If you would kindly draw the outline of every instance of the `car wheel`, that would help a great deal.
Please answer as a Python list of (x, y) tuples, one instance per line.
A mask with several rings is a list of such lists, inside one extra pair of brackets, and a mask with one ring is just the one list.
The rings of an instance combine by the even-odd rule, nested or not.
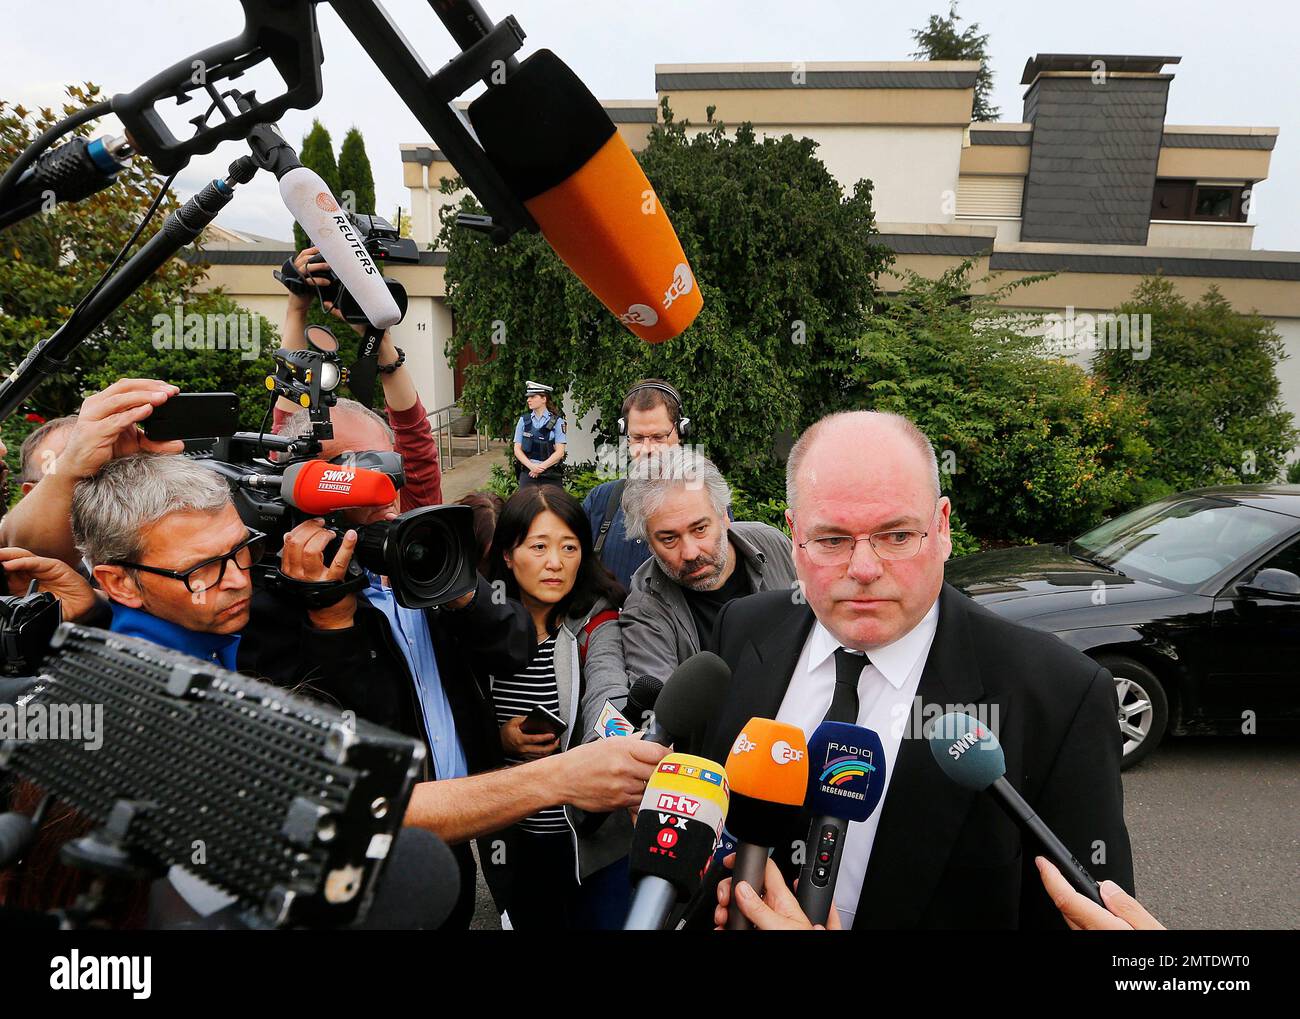
[(1161, 741), (1168, 725), (1168, 700), (1161, 681), (1146, 667), (1130, 658), (1118, 656), (1099, 657), (1099, 663), (1110, 671), (1114, 680), (1118, 706), (1118, 722), (1123, 742), (1122, 769), (1130, 768), (1147, 757)]

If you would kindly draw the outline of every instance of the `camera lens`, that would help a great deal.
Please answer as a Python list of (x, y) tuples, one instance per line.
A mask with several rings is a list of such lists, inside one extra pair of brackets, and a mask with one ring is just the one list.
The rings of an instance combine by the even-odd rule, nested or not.
[(474, 540), (472, 509), (459, 505), (430, 507), (409, 511), (394, 520), (368, 525), (360, 529), (356, 558), (367, 569), (388, 577), (397, 602), (409, 608), (424, 608), (444, 604), (472, 591), (476, 583), (477, 547)]

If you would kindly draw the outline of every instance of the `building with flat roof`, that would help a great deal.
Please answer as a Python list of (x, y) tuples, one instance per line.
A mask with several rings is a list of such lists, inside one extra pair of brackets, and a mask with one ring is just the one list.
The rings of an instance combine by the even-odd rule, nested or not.
[[(692, 131), (708, 130), (710, 118), (730, 126), (749, 121), (760, 136), (803, 135), (818, 142), (818, 155), (847, 191), (862, 177), (873, 181), (873, 205), (881, 242), (895, 251), (896, 267), (935, 277), (965, 258), (976, 261), (975, 278), (999, 273), (998, 284), (1051, 271), (1053, 277), (1011, 291), (1006, 307), (1059, 315), (1105, 314), (1128, 298), (1142, 277), (1162, 272), (1189, 299), (1216, 285), (1233, 307), (1262, 315), (1275, 325), (1291, 358), (1279, 367), (1284, 403), (1300, 419), (1300, 252), (1254, 250), (1251, 192), (1268, 174), (1276, 127), (1171, 125), (1164, 118), (1177, 56), (1038, 54), (1025, 64), (1023, 109), (1019, 123), (971, 122), (977, 61), (837, 63), (656, 64), (655, 98), (602, 103), (633, 150), (644, 147), (664, 99)], [(415, 142), (399, 147), (414, 236), (423, 251), (420, 265), (389, 268), (411, 295), (407, 317), (396, 329), (429, 410), (453, 404), (460, 395), (462, 365), (448, 363), (444, 347), (453, 327), (442, 284), (446, 253), (433, 250), (442, 205), (457, 199), (439, 193), (441, 181), (457, 174), (433, 144)], [(275, 321), (282, 316), (284, 293), (269, 272), (291, 252), (259, 239), (208, 244), (209, 281)], [(572, 456), (581, 461), (592, 454), (589, 419), (570, 429)], [(886, 292), (901, 285), (891, 276), (879, 281)], [(1086, 364), (1090, 351), (1073, 355)]]

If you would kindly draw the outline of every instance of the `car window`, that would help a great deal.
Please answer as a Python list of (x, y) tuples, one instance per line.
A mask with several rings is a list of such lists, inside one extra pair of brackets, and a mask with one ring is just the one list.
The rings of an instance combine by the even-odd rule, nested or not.
[(1217, 574), (1277, 543), (1298, 526), (1293, 518), (1247, 506), (1207, 497), (1166, 499), (1108, 521), (1077, 539), (1070, 547), (1101, 564), (1131, 576), (1185, 590), (1194, 589)]

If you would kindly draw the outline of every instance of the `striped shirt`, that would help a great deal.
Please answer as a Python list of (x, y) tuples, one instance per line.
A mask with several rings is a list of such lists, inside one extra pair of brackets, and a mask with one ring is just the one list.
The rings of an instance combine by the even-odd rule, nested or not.
[[(498, 725), (502, 726), (513, 718), (527, 715), (538, 704), (557, 715), (561, 715), (554, 665), (556, 635), (551, 635), (539, 644), (532, 660), (524, 670), (509, 677), (492, 677), (492, 693)], [(520, 828), (533, 834), (567, 834), (569, 830), (562, 806), (550, 806), (519, 822)], [(507, 756), (506, 761), (511, 764), (522, 763), (523, 759)]]

